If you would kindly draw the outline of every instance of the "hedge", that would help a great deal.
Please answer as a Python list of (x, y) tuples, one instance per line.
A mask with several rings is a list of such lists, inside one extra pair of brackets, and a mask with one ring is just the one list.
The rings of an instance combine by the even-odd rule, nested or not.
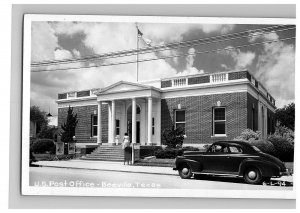
[(274, 146), (270, 141), (256, 140), (252, 140), (248, 141), (250, 144), (256, 146), (258, 148), (263, 152), (274, 156), (276, 155), (276, 150)]
[(287, 162), (293, 162), (294, 160), (294, 145), (291, 144), (287, 138), (285, 138), (278, 136), (270, 136), (268, 139), (273, 145), (276, 151), (275, 154), (276, 158), (277, 157), (281, 160)]
[(33, 143), (32, 148), (33, 153), (40, 154), (47, 153), (54, 154), (56, 150), (56, 147), (54, 142), (52, 141), (54, 140), (48, 139), (41, 139), (37, 140)]
[(184, 151), (199, 151), (199, 149), (194, 147), (185, 147), (177, 149), (173, 148), (169, 148), (158, 150), (155, 151), (154, 154), (156, 158), (161, 159), (173, 159), (179, 156), (183, 155)]

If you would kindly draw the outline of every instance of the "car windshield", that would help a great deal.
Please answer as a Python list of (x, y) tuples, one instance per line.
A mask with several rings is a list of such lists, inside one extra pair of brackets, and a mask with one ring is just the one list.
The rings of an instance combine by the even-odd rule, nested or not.
[(252, 146), (254, 150), (258, 152), (262, 152), (260, 149), (255, 146)]

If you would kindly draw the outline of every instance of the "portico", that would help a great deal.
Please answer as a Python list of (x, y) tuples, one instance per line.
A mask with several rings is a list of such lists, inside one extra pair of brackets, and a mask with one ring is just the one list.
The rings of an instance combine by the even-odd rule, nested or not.
[(104, 104), (108, 104), (108, 141), (102, 141), (102, 126), (101, 128), (102, 120), (101, 113), (98, 113), (97, 126), (97, 144), (109, 143), (110, 145), (121, 144), (125, 133), (129, 135), (131, 142), (143, 145), (161, 145), (161, 91), (157, 88), (150, 86), (143, 85), (135, 83), (121, 81), (95, 93), (97, 97), (98, 112), (100, 112)]

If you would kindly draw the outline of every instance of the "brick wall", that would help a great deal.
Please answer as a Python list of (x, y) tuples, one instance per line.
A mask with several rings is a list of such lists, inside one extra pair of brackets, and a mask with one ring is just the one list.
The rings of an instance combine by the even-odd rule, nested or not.
[(172, 81), (170, 80), (164, 80), (166, 81), (161, 81), (161, 88), (171, 87), (172, 85)]
[(249, 78), (247, 79), (251, 81), (251, 77), (249, 73), (247, 72), (249, 71), (243, 71), (239, 72), (233, 72), (228, 74), (228, 80), (232, 80), (243, 79)]
[[(92, 132), (91, 125), (91, 120), (95, 109), (97, 112), (97, 105), (94, 105), (90, 106), (84, 106), (74, 107), (73, 110), (74, 113), (77, 113), (78, 123), (76, 128), (75, 133), (76, 138), (79, 143), (88, 143), (95, 142), (98, 140), (95, 138), (91, 137), (92, 135), (91, 130)], [(107, 143), (108, 139), (108, 106), (106, 105), (102, 105), (101, 116), (102, 114), (102, 141)], [(65, 108), (59, 108), (58, 111), (58, 126), (60, 132), (61, 130), (61, 126), (65, 121), (66, 123), (66, 119), (68, 108), (69, 107)]]
[(210, 81), (210, 76), (208, 75), (209, 76), (204, 76), (194, 77), (188, 78), (188, 85), (199, 84), (205, 83), (209, 83)]
[[(161, 127), (163, 132), (164, 129), (169, 128), (173, 125), (174, 112), (180, 103), (181, 105), (181, 109), (186, 109), (186, 133), (187, 137), (183, 143), (194, 143), (205, 144), (220, 140), (230, 140), (239, 135), (243, 130), (247, 128), (247, 92), (242, 93), (231, 93), (208, 95), (202, 96), (162, 99), (161, 109), (162, 113)], [(223, 138), (217, 137), (212, 137), (212, 123), (213, 109), (216, 105), (217, 101), (221, 101), (221, 106), (226, 107), (226, 131), (227, 137)], [(163, 136), (162, 137), (162, 141), (164, 141)]]

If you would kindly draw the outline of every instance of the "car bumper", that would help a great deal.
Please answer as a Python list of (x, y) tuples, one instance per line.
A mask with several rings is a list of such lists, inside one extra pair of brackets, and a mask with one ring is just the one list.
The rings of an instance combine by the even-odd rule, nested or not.
[(291, 176), (293, 173), (292, 169), (286, 169), (286, 171), (282, 172), (280, 172), (280, 176)]

